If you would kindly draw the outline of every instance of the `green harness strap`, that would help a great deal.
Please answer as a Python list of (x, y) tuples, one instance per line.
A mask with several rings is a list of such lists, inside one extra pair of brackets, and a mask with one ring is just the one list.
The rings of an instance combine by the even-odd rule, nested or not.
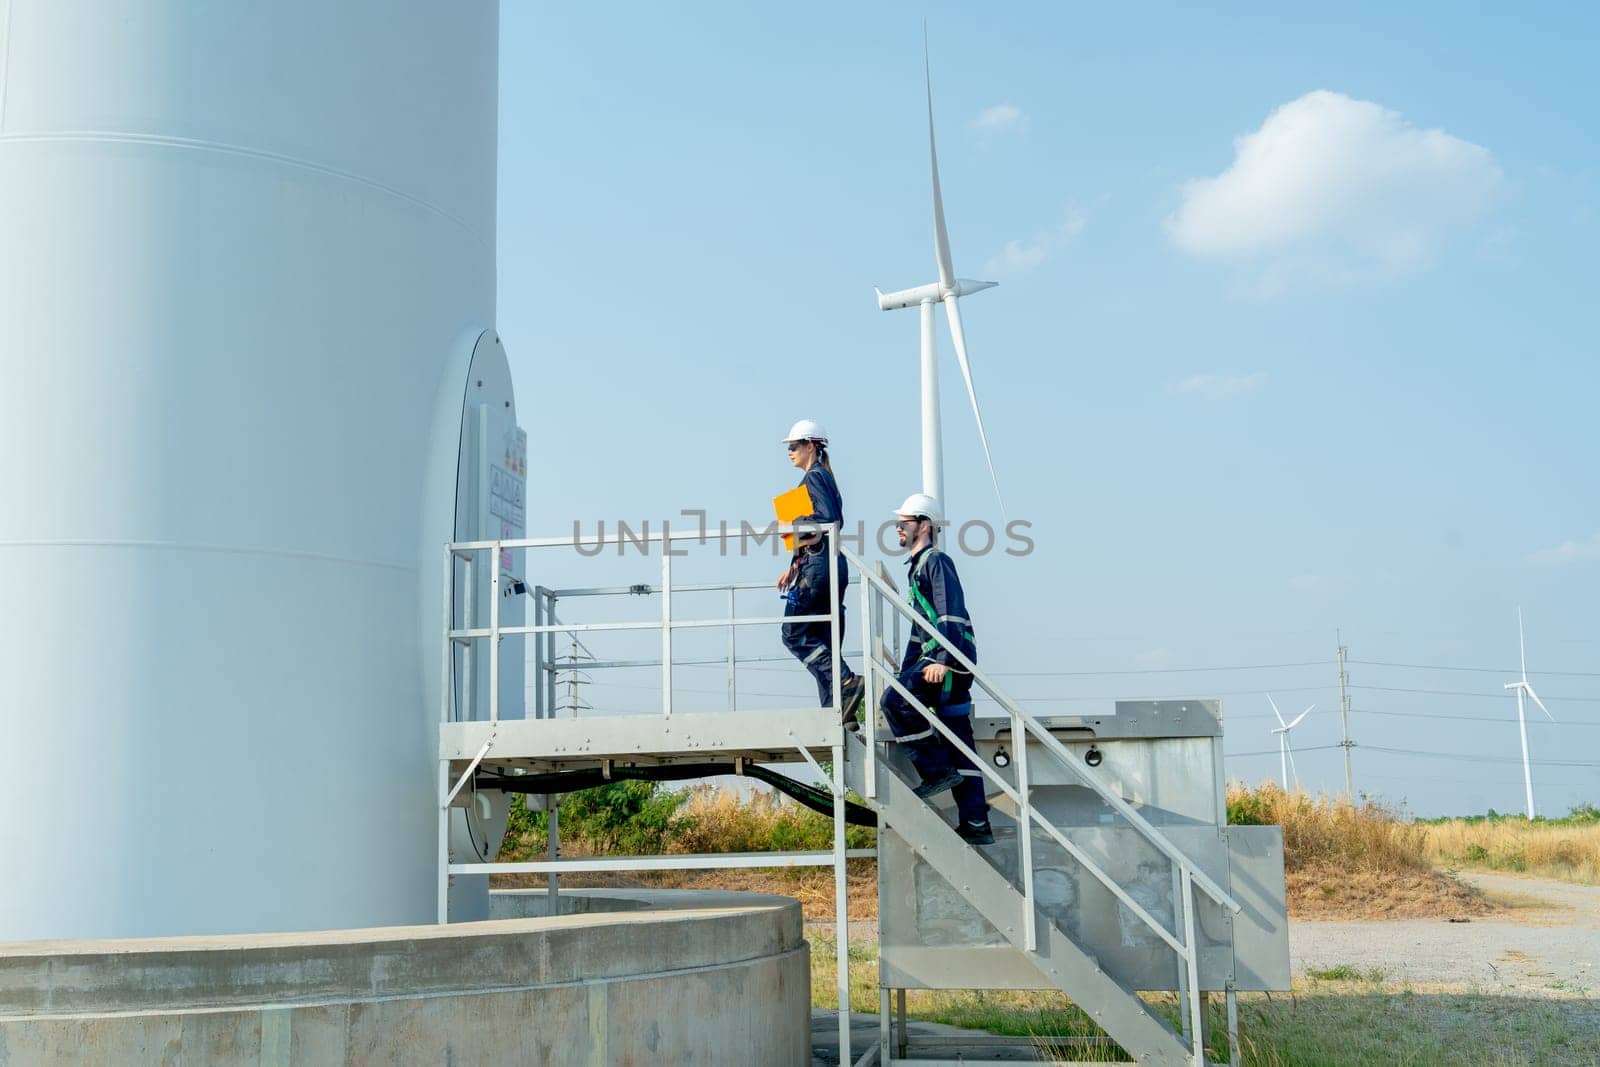
[[(918, 586), (917, 580), (930, 557), (937, 550), (930, 548), (919, 559), (910, 576), (908, 602), (919, 609), (937, 631), (939, 619), (936, 609)], [(925, 658), (940, 646), (938, 640), (931, 636), (920, 646)], [(954, 677), (954, 669), (950, 668), (946, 672), (942, 693), (947, 696), (951, 691)], [(971, 642), (975, 639), (972, 631), (968, 628), (964, 633), (966, 641)]]

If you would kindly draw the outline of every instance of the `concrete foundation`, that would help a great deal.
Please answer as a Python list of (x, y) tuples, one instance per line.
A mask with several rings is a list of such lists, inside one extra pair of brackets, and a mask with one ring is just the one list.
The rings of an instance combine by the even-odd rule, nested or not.
[(574, 890), (560, 894), (561, 915), (544, 917), (550, 898), (543, 892), (495, 893), (491, 914), (509, 917), (476, 923), (283, 934), (93, 941), (43, 941), (0, 944), (0, 1064), (497, 1064), (809, 1064), (809, 960), (799, 904), (786, 898), (722, 892)]

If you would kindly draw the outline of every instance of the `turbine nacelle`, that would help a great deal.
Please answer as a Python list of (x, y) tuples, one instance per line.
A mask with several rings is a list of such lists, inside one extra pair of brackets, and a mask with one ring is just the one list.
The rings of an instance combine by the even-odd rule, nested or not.
[(997, 282), (982, 281), (967, 279), (956, 279), (954, 285), (948, 286), (937, 282), (886, 294), (875, 287), (879, 308), (886, 311), (919, 306), (924, 303), (942, 301), (948, 297), (964, 297), (997, 286)]
[(1556, 721), (1530, 684), (1526, 682), (1505, 683), (1504, 688), (1509, 691), (1513, 690), (1518, 691), (1520, 696), (1524, 692), (1552, 722)]

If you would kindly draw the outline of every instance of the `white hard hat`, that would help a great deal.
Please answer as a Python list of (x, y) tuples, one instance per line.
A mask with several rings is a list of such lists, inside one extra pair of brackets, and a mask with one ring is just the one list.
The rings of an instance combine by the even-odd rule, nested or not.
[(930, 495), (918, 492), (910, 494), (894, 513), (898, 516), (926, 517), (936, 523), (942, 522), (943, 516), (938, 500)]
[(792, 426), (783, 442), (800, 441), (818, 441), (825, 444), (829, 441), (827, 433), (820, 423), (809, 419), (801, 419)]

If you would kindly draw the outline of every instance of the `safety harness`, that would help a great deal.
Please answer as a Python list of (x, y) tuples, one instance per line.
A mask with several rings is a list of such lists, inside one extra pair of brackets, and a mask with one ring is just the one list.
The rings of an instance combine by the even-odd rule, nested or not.
[[(934, 606), (919, 586), (919, 580), (928, 561), (938, 549), (929, 547), (916, 562), (909, 579), (908, 604), (920, 610), (936, 631), (942, 622), (966, 623), (966, 628), (959, 632), (969, 644), (975, 644), (975, 638), (968, 619), (958, 616), (940, 616)], [(927, 659), (939, 646), (938, 640), (931, 635), (921, 645), (922, 656)], [(956, 668), (948, 667), (942, 689), (943, 696), (951, 692)]]

